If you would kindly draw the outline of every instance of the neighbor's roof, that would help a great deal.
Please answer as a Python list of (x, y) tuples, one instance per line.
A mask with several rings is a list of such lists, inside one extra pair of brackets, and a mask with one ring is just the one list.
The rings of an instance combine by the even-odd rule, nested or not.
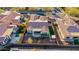
[(10, 23), (11, 21), (15, 19), (15, 17), (19, 15), (20, 14), (18, 14), (14, 12), (9, 12), (11, 13), (0, 20), (1, 21), (4, 23), (0, 23), (0, 36), (2, 36), (5, 31), (6, 31), (7, 27)]
[(21, 16), (16, 16), (15, 19), (19, 19), (20, 17)]
[(7, 30), (3, 33), (2, 37), (8, 36), (12, 33), (13, 29), (14, 28), (7, 28)]
[(8, 23), (4, 23), (6, 24), (1, 24), (0, 27), (0, 35), (1, 37), (7, 28), (8, 24)]
[(0, 37), (0, 43), (4, 41), (5, 38), (4, 37)]
[(70, 32), (79, 32), (79, 27), (75, 26), (69, 26), (67, 30)]
[(0, 14), (0, 21), (3, 17), (7, 16), (5, 15)]
[[(63, 37), (71, 36), (75, 36), (74, 35), (70, 33), (79, 33), (79, 25), (78, 25), (71, 19), (66, 19), (64, 20), (57, 20), (58, 26), (59, 27)], [(79, 35), (76, 36), (79, 37)]]

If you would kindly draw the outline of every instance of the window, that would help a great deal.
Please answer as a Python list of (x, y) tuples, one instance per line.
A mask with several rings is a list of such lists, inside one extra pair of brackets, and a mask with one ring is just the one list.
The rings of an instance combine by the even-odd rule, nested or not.
[(33, 32), (36, 34), (40, 34), (42, 32), (37, 31)]

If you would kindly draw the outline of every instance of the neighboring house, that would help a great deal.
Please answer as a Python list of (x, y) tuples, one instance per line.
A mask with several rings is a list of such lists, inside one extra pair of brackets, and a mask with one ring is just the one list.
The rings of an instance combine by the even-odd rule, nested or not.
[(76, 40), (79, 40), (79, 25), (72, 20), (73, 19), (67, 18), (63, 18), (65, 19), (57, 19), (56, 21), (58, 25), (59, 34), (61, 41), (64, 41), (73, 43), (75, 39)]
[[(20, 18), (20, 14), (18, 14), (14, 12), (8, 12), (10, 13), (6, 12), (9, 14), (4, 17), (0, 19), (0, 40), (1, 44), (5, 44), (10, 40), (12, 39), (12, 34), (15, 33), (16, 33), (16, 32), (18, 28), (17, 29), (17, 25), (19, 22)], [(2, 38), (2, 39), (1, 40), (1, 38)]]
[(6, 16), (7, 15), (0, 14), (0, 20)]
[[(3, 24), (1, 24), (0, 27), (0, 44), (4, 44), (3, 45), (8, 43), (8, 41), (9, 41), (13, 38), (11, 38), (13, 33), (17, 30), (17, 26), (16, 25), (12, 25), (5, 23)], [(1, 38), (2, 38), (2, 39), (1, 40)]]

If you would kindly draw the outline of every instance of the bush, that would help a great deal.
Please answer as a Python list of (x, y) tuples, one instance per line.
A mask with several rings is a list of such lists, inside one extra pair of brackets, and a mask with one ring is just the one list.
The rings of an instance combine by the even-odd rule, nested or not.
[(49, 31), (50, 35), (54, 35), (54, 30), (53, 32), (52, 26), (49, 26)]
[(78, 40), (74, 40), (74, 44), (77, 45), (79, 45), (79, 41)]
[(20, 33), (21, 33), (25, 30), (23, 29), (24, 27), (20, 25), (20, 26), (17, 27), (19, 28), (17, 32)]

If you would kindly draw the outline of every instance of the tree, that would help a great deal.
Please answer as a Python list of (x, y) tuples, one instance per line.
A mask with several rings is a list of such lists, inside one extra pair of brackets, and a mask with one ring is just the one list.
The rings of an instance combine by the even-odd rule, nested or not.
[(22, 11), (26, 9), (23, 7), (13, 7), (9, 10), (14, 11), (21, 11), (22, 9)]
[(25, 7), (25, 10), (28, 10), (29, 8), (30, 7)]
[(65, 7), (60, 7), (64, 10), (65, 10)]
[(23, 30), (24, 26), (22, 25), (18, 25), (18, 33), (22, 33), (24, 29)]
[(79, 16), (79, 8), (77, 7), (67, 7), (66, 9), (65, 7), (65, 12), (70, 15), (73, 16)]
[(1, 14), (4, 10), (0, 8), (0, 12)]
[(78, 40), (74, 40), (74, 44), (77, 45), (79, 45), (79, 41)]

